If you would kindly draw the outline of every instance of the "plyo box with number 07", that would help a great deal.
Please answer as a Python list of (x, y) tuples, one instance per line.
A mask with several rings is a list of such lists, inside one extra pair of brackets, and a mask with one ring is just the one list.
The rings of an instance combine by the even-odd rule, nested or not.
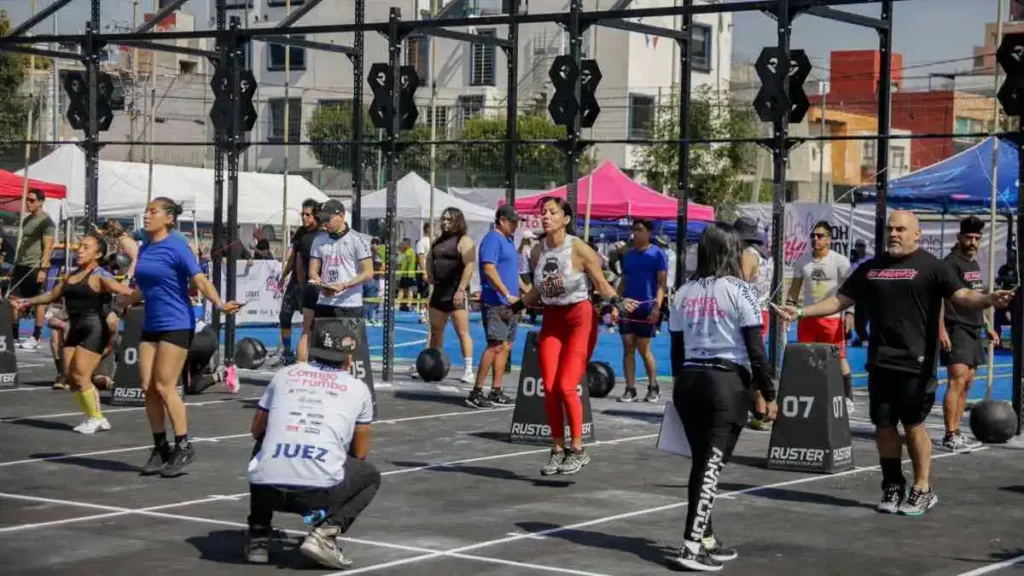
[(778, 394), (778, 415), (773, 425), (767, 460), (767, 468), (784, 470), (829, 473), (839, 473), (853, 468), (852, 439), (846, 406), (838, 346), (834, 345), (795, 343), (786, 348)]

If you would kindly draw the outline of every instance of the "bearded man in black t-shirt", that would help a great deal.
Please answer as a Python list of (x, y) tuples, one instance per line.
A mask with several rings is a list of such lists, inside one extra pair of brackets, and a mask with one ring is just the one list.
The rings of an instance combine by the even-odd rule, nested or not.
[[(916, 217), (910, 211), (893, 211), (887, 224), (887, 252), (860, 265), (834, 295), (804, 309), (789, 305), (779, 310), (786, 320), (830, 315), (849, 308), (856, 300), (867, 299), (871, 302), (869, 347), (867, 364), (870, 417), (876, 428), (876, 439), (883, 476), (883, 497), (877, 509), (881, 512), (920, 516), (939, 501), (929, 482), (932, 443), (923, 423), (934, 405), (937, 382), (935, 377), (938, 349), (940, 314), (943, 298), (964, 310), (979, 310), (992, 306), (1003, 308), (1011, 302), (1015, 292), (1001, 290), (987, 295), (965, 287), (950, 265), (918, 247), (921, 232)], [(914, 473), (914, 483), (908, 497), (902, 467), (902, 445), (897, 426), (903, 424)]]
[[(965, 309), (945, 300), (939, 329), (940, 361), (948, 370), (948, 385), (943, 402), (943, 408), (946, 432), (942, 442), (944, 448), (954, 451), (979, 447), (979, 441), (961, 434), (960, 424), (964, 414), (969, 389), (978, 365), (986, 359), (979, 331), (984, 327), (994, 343), (998, 344), (999, 336), (989, 325), (982, 310)], [(970, 216), (961, 220), (957, 243), (945, 258), (966, 287), (980, 292), (984, 287), (981, 269), (975, 258), (981, 244), (984, 222), (976, 216)]]

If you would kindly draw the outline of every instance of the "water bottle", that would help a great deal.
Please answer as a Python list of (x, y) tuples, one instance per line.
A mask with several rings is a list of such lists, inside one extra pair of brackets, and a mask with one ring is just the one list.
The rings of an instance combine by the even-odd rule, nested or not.
[(325, 510), (321, 509), (320, 510), (316, 510), (305, 516), (304, 517), (304, 521), (307, 526), (313, 527), (318, 524), (326, 518), (326, 514)]

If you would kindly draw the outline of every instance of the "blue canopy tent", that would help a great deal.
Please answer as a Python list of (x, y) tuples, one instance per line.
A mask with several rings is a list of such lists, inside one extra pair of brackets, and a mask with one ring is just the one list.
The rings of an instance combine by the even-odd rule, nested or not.
[[(990, 137), (980, 143), (949, 158), (896, 179), (890, 180), (887, 201), (889, 207), (916, 210), (927, 210), (948, 213), (969, 213), (989, 210), (991, 195), (991, 175), (993, 147), (996, 137)], [(1012, 143), (1004, 141), (998, 146), (997, 209), (1000, 213), (1015, 212), (1017, 199), (1017, 178), (1019, 169), (1018, 150)], [(875, 189), (865, 187), (858, 190), (865, 198), (873, 199), (876, 194)]]
[[(597, 242), (613, 242), (621, 240), (628, 240), (632, 233), (632, 227), (629, 219), (606, 220), (597, 220), (591, 219), (589, 237)], [(676, 238), (678, 227), (676, 221), (670, 220), (662, 221), (654, 221), (653, 236), (667, 236), (674, 242)], [(701, 221), (687, 221), (687, 242), (692, 243), (698, 242), (703, 231), (710, 222)], [(577, 233), (582, 234), (584, 223), (583, 218), (579, 218), (577, 222)]]

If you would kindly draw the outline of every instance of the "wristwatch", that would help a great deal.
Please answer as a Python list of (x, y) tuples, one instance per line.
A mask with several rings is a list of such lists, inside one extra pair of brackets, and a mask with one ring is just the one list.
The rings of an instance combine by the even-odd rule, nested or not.
[(802, 319), (804, 315), (804, 311), (802, 307), (797, 307), (797, 320)]

